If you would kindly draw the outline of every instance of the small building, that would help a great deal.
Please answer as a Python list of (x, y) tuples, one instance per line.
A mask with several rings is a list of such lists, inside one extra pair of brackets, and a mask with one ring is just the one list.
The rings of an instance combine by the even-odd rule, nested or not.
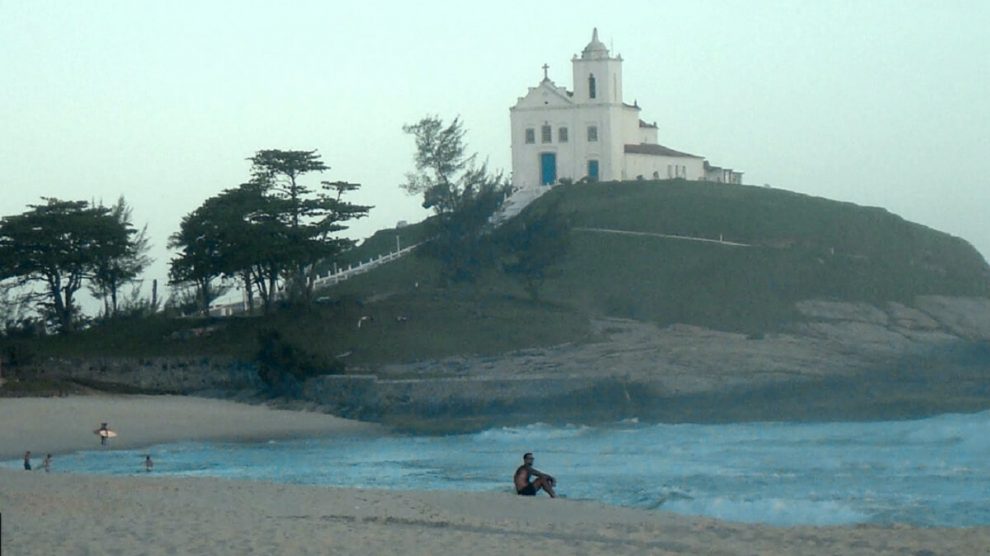
[(510, 108), (513, 185), (520, 190), (531, 190), (556, 184), (563, 180), (590, 181), (649, 179), (680, 179), (741, 184), (742, 173), (711, 166), (703, 157), (680, 151), (658, 144), (658, 124), (643, 121), (638, 103), (628, 104), (623, 101), (621, 56), (612, 57), (594, 29), (591, 41), (580, 54), (572, 57), (573, 91), (557, 85), (548, 76), (548, 67), (545, 63), (543, 80)]
[(704, 163), (705, 181), (719, 183), (738, 184), (742, 184), (742, 173), (730, 169), (714, 166), (705, 161)]

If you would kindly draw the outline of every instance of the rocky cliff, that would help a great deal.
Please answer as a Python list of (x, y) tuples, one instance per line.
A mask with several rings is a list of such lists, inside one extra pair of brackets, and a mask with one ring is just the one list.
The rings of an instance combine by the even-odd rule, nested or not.
[[(661, 326), (632, 320), (597, 319), (593, 341), (517, 351), (497, 356), (465, 356), (382, 367), (371, 374), (332, 375), (309, 379), (297, 389), (303, 402), (336, 414), (418, 429), (454, 430), (540, 421), (565, 422), (598, 422), (631, 418), (674, 421), (870, 419), (907, 418), (942, 412), (973, 411), (990, 408), (990, 298), (926, 296), (909, 305), (892, 303), (883, 306), (819, 300), (803, 301), (796, 306), (805, 319), (778, 334), (746, 335), (684, 325)], [(95, 359), (49, 359), (36, 368), (36, 376), (72, 380), (95, 387), (165, 393), (266, 396), (255, 365), (230, 358), (103, 358)]]
[(444, 419), (485, 426), (497, 423), (574, 420), (579, 421), (640, 418), (674, 421), (710, 421), (744, 419), (827, 419), (900, 418), (946, 411), (971, 411), (990, 407), (990, 298), (919, 297), (912, 306), (894, 303), (882, 306), (815, 300), (797, 304), (806, 320), (784, 333), (750, 336), (681, 325), (662, 328), (643, 322), (609, 319), (595, 322), (599, 341), (514, 352), (497, 357), (460, 357), (385, 367), (376, 376), (315, 378), (307, 382), (302, 396), (350, 416), (380, 420), (399, 425), (421, 426), (424, 418), (441, 427)]

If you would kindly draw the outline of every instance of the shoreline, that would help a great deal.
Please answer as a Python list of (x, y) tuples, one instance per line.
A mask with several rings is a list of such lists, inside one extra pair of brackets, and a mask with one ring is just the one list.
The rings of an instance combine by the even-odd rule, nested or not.
[[(990, 527), (932, 528), (863, 525), (831, 527), (750, 525), (575, 500), (519, 497), (507, 492), (398, 491), (308, 486), (210, 478), (84, 475), (0, 469), (0, 514), (4, 515), (0, 546), (5, 554), (97, 553), (144, 554), (204, 553), (381, 554), (516, 554), (523, 548), (533, 554), (767, 554), (827, 553), (844, 554), (978, 554), (990, 545)], [(104, 419), (121, 434), (115, 447), (134, 448), (161, 442), (189, 440), (239, 440), (384, 433), (386, 428), (310, 412), (271, 409), (228, 401), (176, 396), (82, 396), (73, 398), (0, 398), (0, 455), (12, 460), (31, 448), (37, 465), (46, 450), (56, 454), (99, 446), (92, 430)], [(32, 438), (37, 446), (24, 446)]]
[(100, 447), (99, 438), (92, 432), (104, 421), (119, 435), (111, 441), (114, 448), (133, 449), (161, 443), (202, 440), (245, 441), (358, 434), (383, 434), (387, 429), (381, 425), (350, 420), (316, 412), (271, 408), (261, 405), (245, 404), (227, 400), (169, 395), (111, 395), (97, 394), (47, 398), (0, 398), (0, 452), (0, 459), (21, 458), (27, 449), (40, 459), (45, 453), (60, 454)]

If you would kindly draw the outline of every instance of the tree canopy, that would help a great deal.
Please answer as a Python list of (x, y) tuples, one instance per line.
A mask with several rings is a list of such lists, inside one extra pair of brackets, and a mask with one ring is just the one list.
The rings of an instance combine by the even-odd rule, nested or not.
[[(104, 314), (111, 317), (117, 314), (120, 290), (126, 284), (136, 281), (141, 274), (153, 261), (147, 254), (150, 249), (146, 225), (140, 230), (135, 229), (123, 253), (119, 256), (100, 259), (95, 263), (90, 280), (90, 290), (93, 295), (104, 301)], [(126, 202), (122, 195), (113, 206), (109, 207), (111, 217), (121, 226), (127, 229), (133, 229), (132, 216), (133, 209)]]
[(371, 207), (352, 204), (342, 200), (342, 196), (359, 188), (357, 183), (321, 181), (317, 192), (299, 180), (308, 173), (321, 173), (329, 169), (315, 151), (261, 150), (248, 159), (252, 162), (251, 181), (212, 197), (183, 219), (179, 232), (171, 237), (169, 246), (179, 250), (179, 256), (173, 259), (170, 274), (172, 283), (192, 281), (199, 288), (203, 310), (208, 307), (212, 281), (217, 278), (241, 280), (251, 300), (258, 291), (268, 313), (282, 288), (291, 301), (310, 302), (315, 283), (317, 263), (334, 257), (352, 244), (351, 240), (339, 237), (335, 234), (346, 229), (344, 222), (367, 215)]
[(510, 276), (520, 281), (532, 300), (539, 301), (540, 291), (546, 279), (560, 275), (559, 264), (565, 257), (570, 247), (570, 235), (572, 226), (569, 214), (564, 213), (561, 207), (561, 197), (557, 195), (551, 203), (545, 204), (538, 210), (534, 207), (527, 207), (526, 211), (500, 228), (497, 234), (497, 239), (500, 249), (500, 262), (503, 270)]
[(436, 258), (441, 262), (444, 278), (455, 281), (472, 280), (480, 269), (492, 260), (492, 245), (485, 237), (490, 225), (490, 221), (512, 189), (500, 172), (490, 172), (485, 164), (475, 164), (476, 155), (466, 155), (467, 147), (464, 141), (465, 132), (458, 117), (446, 126), (438, 116), (427, 116), (415, 124), (403, 126), (403, 130), (414, 136), (416, 144), (415, 171), (407, 174), (407, 181), (400, 186), (411, 194), (423, 194), (423, 207), (433, 209), (435, 213), (431, 231), (433, 239), (423, 248), (423, 252)]
[(4, 217), (0, 223), (0, 280), (13, 280), (18, 286), (40, 281), (45, 289), (39, 296), (42, 313), (63, 333), (71, 332), (75, 328), (78, 309), (75, 299), (76, 292), (82, 287), (84, 279), (92, 278), (100, 266), (107, 261), (125, 257), (134, 249), (132, 239), (136, 232), (129, 222), (116, 218), (110, 208), (99, 206), (93, 207), (84, 201), (65, 201), (54, 198), (43, 198), (45, 204), (29, 205), (29, 210), (21, 214)]

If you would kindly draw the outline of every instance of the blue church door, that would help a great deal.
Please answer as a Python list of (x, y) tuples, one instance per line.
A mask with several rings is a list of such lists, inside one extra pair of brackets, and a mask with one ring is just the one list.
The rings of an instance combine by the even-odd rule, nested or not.
[(596, 182), (599, 180), (599, 160), (588, 160), (587, 170), (588, 169), (587, 173), (589, 181)]
[(540, 153), (541, 178), (540, 185), (553, 185), (557, 180), (557, 176), (556, 153)]

